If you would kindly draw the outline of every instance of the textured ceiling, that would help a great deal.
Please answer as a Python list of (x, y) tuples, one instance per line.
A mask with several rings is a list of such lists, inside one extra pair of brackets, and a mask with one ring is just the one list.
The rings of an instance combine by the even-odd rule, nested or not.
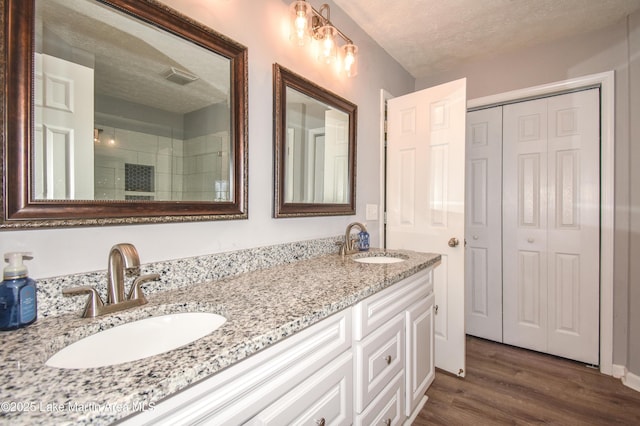
[[(229, 59), (162, 31), (153, 26), (142, 23), (99, 3), (82, 0), (48, 0), (37, 2), (36, 23), (36, 45), (43, 45), (39, 51), (61, 57), (76, 55), (94, 60), (94, 93), (181, 114), (197, 110), (218, 102), (227, 102), (230, 95), (229, 79), (230, 71)], [(182, 86), (169, 81), (165, 77), (172, 67), (185, 71), (198, 77), (195, 82)]]
[(500, 53), (587, 32), (613, 24), (634, 11), (640, 9), (640, 0), (395, 0), (333, 0), (343, 10), (410, 73), (417, 78), (448, 69), (468, 60)]

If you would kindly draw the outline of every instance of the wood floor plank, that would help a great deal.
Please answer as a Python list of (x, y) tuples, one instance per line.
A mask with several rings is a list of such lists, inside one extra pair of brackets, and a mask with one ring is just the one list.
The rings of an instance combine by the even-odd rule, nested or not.
[(601, 374), (598, 370), (573, 361), (467, 336), (467, 377), (462, 379), (438, 370), (433, 384), (427, 392), (429, 400), (414, 422), (414, 426), (439, 425), (524, 425), (537, 424), (564, 425), (640, 425), (640, 393), (624, 386), (620, 380)]

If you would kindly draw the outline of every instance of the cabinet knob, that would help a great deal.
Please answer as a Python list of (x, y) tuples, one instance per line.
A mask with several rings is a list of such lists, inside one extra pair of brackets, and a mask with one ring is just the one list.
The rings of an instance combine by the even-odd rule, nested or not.
[(391, 426), (392, 423), (390, 418), (386, 419), (384, 422), (385, 426)]
[(319, 426), (325, 426), (326, 420), (325, 422), (325, 418), (322, 418), (318, 420), (315, 420), (315, 423)]
[(434, 311), (437, 316), (438, 312), (439, 306), (437, 305), (434, 306)]
[(529, 238), (527, 239), (528, 243), (534, 243), (535, 239), (534, 241), (534, 238)]
[(391, 364), (392, 359), (391, 355), (387, 355), (385, 358), (385, 359), (387, 363), (387, 365)]
[(453, 237), (451, 238), (450, 238), (448, 242), (448, 246), (453, 248), (459, 245), (459, 240), (457, 238)]

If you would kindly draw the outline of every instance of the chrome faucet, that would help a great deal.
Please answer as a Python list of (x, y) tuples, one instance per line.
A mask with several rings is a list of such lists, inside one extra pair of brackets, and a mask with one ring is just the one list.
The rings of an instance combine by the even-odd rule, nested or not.
[(352, 229), (355, 227), (359, 228), (361, 232), (362, 231), (367, 232), (366, 226), (361, 223), (357, 222), (353, 222), (348, 225), (345, 232), (344, 242), (341, 245), (340, 250), (340, 254), (343, 256), (347, 254), (357, 251), (357, 249), (355, 246), (357, 239), (352, 239), (351, 236)]
[(107, 285), (107, 304), (119, 303), (125, 300), (124, 289), (124, 281), (125, 269), (137, 268), (140, 264), (139, 257), (137, 251), (133, 245), (128, 243), (121, 243), (113, 246), (110, 251), (108, 258)]
[(89, 295), (83, 314), (83, 318), (94, 317), (143, 305), (148, 302), (142, 290), (142, 284), (152, 280), (156, 280), (160, 278), (159, 274), (150, 274), (137, 277), (132, 284), (128, 296), (125, 297), (124, 285), (125, 277), (125, 271), (129, 269), (138, 268), (140, 264), (138, 252), (133, 244), (121, 243), (113, 246), (109, 252), (107, 278), (107, 301), (105, 305), (96, 289), (90, 286), (81, 286), (63, 289), (63, 295), (70, 296), (85, 294)]

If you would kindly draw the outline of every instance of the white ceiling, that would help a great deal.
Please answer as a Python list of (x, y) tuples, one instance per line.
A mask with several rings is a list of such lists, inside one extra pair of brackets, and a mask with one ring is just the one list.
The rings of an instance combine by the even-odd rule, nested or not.
[(418, 79), (430, 74), (446, 70), (468, 60), (485, 56), (489, 56), (602, 28), (617, 22), (634, 11), (640, 9), (640, 0), (394, 0), (333, 0), (346, 13), (411, 74)]

